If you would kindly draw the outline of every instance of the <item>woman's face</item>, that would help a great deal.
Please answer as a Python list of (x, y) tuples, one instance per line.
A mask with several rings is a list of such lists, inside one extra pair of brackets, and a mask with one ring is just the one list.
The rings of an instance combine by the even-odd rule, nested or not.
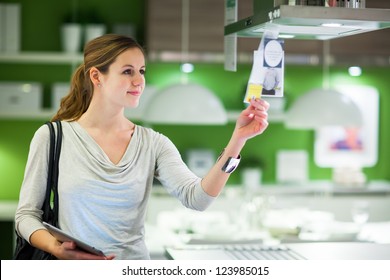
[(119, 55), (114, 62), (111, 64), (107, 73), (103, 74), (103, 78), (101, 84), (102, 85), (101, 89), (105, 98), (111, 101), (115, 105), (134, 108), (138, 106), (140, 97), (143, 92), (145, 85), (145, 59), (142, 51), (137, 48), (133, 48), (127, 50)]

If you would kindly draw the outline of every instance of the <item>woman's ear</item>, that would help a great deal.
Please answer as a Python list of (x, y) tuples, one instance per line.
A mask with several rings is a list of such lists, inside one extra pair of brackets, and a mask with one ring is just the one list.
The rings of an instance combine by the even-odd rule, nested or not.
[(99, 70), (95, 67), (92, 67), (90, 70), (89, 75), (92, 82), (96, 87), (99, 87), (101, 81), (100, 80), (100, 74)]

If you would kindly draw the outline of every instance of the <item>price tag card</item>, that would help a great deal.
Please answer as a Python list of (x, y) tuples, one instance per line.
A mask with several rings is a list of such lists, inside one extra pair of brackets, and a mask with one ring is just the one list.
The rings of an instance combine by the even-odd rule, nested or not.
[(283, 97), (284, 79), (284, 41), (280, 39), (277, 39), (277, 35), (271, 33), (265, 33), (260, 43), (259, 49), (254, 52), (253, 64), (249, 81), (244, 99), (244, 103), (249, 103), (252, 98), (261, 98), (262, 96), (273, 97)]

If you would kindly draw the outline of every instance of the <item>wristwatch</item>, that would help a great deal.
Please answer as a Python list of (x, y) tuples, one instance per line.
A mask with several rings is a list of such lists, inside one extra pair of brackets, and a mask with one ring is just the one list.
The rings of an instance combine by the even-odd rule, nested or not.
[(232, 173), (238, 166), (241, 158), (240, 154), (238, 158), (230, 157), (228, 159), (221, 169), (223, 171), (226, 173)]

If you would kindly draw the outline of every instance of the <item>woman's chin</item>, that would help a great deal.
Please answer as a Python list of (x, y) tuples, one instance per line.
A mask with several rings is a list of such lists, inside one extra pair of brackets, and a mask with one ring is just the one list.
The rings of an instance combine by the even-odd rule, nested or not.
[(127, 104), (125, 107), (129, 109), (134, 109), (138, 107), (139, 106), (139, 102), (137, 100), (136, 102), (132, 102)]

